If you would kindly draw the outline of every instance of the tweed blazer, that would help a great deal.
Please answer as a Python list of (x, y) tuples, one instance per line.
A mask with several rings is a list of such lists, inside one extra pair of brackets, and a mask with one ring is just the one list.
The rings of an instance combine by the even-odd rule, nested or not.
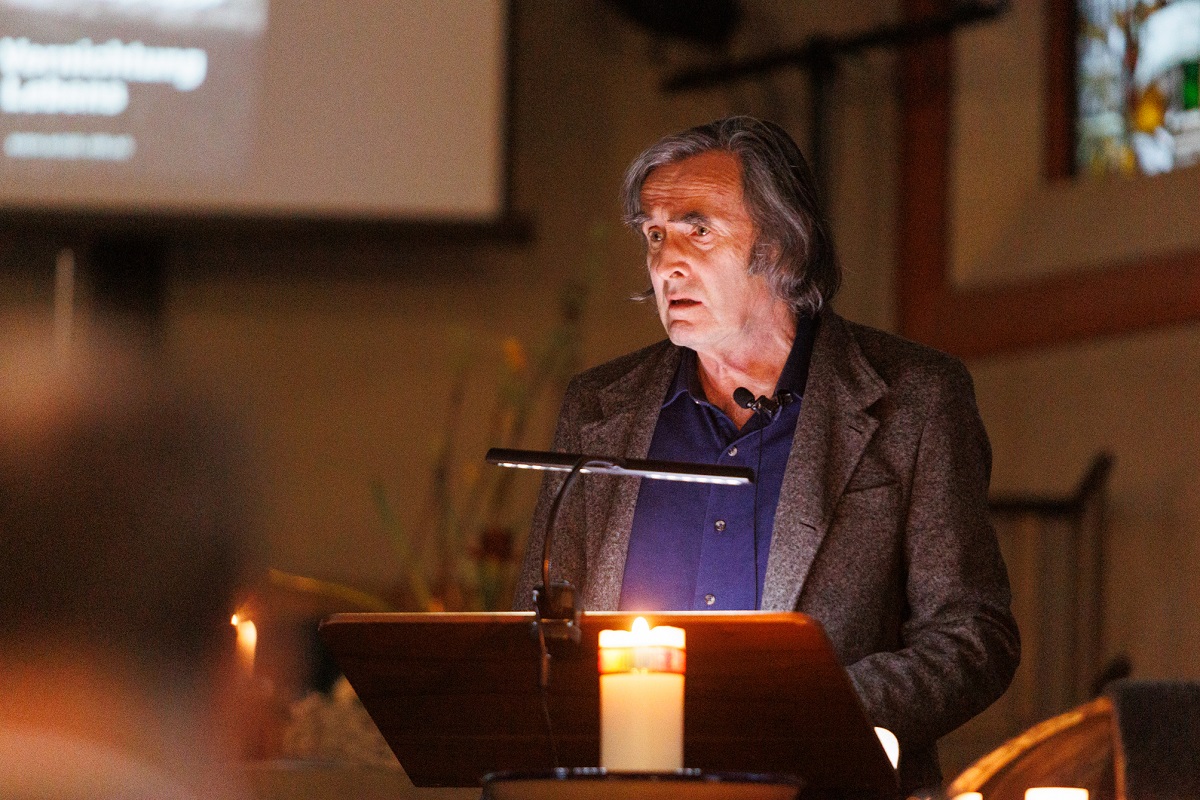
[[(827, 309), (820, 316), (805, 392), (777, 508), (762, 596), (762, 610), (799, 610), (821, 622), (854, 683), (869, 720), (896, 733), (901, 745), (900, 787), (906, 791), (940, 784), (935, 742), (997, 699), (1010, 682), (1019, 660), (1019, 636), (1011, 613), (1009, 583), (986, 508), (991, 456), (968, 371), (959, 361), (937, 351), (846, 320)], [(642, 458), (647, 456), (663, 399), (680, 361), (680, 349), (666, 340), (580, 374), (568, 386), (553, 447), (560, 451)], [(592, 476), (576, 485), (561, 509), (552, 549), (552, 580), (566, 579), (580, 589), (584, 609), (609, 610), (617, 608), (640, 480), (613, 476)], [(516, 594), (518, 608), (531, 608), (531, 588), (539, 582), (543, 534), (550, 503), (563, 476), (551, 473), (544, 481)]]

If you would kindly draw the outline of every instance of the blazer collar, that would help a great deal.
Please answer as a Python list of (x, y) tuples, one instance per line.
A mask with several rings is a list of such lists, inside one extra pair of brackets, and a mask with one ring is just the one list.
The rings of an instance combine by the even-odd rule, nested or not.
[(828, 309), (820, 314), (806, 389), (791, 453), (785, 471), (768, 560), (762, 603), (763, 610), (795, 610), (805, 580), (832, 519), (834, 510), (879, 423), (868, 409), (886, 393), (886, 384), (869, 364), (844, 319)]
[[(647, 418), (651, 420), (651, 435), (666, 392), (677, 372), (682, 350), (666, 340), (648, 348), (648, 356), (632, 369), (613, 382), (598, 390), (598, 399), (603, 417), (591, 426), (594, 432), (608, 431), (612, 428), (614, 418), (630, 414), (640, 419)], [(643, 459), (648, 452), (650, 441), (647, 437), (644, 451), (626, 453), (631, 457)]]

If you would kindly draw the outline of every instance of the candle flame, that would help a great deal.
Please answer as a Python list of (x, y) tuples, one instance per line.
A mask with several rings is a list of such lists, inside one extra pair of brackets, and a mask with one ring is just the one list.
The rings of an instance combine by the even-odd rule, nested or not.
[(239, 617), (236, 613), (231, 616), (231, 625), (238, 626), (239, 622)]
[(254, 665), (257, 642), (257, 630), (254, 621), (239, 619), (235, 614), (236, 626), (236, 643), (238, 656), (247, 674), (253, 674)]
[(683, 629), (669, 626), (658, 626), (651, 629), (645, 617), (637, 617), (632, 624), (631, 630), (602, 630), (599, 634), (599, 648), (666, 647), (685, 649), (685, 634)]

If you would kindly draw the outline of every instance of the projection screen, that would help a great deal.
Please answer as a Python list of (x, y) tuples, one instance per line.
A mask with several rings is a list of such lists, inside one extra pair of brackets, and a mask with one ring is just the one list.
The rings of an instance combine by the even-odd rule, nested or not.
[(507, 0), (0, 0), (0, 209), (141, 214), (300, 217), (445, 222), (493, 222), (505, 212)]

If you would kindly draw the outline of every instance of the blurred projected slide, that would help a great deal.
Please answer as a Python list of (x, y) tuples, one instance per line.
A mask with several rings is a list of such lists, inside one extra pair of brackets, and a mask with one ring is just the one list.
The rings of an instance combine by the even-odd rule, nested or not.
[(10, 186), (33, 182), (60, 197), (86, 201), (89, 190), (118, 179), (137, 189), (165, 185), (192, 186), (235, 179), (246, 169), (252, 148), (258, 102), (262, 38), (268, 23), (267, 0), (0, 0), (0, 138), (3, 142), (0, 178)]
[(116, 0), (0, 0), (0, 212), (68, 213), (132, 216), (355, 219), (490, 224), (506, 214), (508, 0)]

